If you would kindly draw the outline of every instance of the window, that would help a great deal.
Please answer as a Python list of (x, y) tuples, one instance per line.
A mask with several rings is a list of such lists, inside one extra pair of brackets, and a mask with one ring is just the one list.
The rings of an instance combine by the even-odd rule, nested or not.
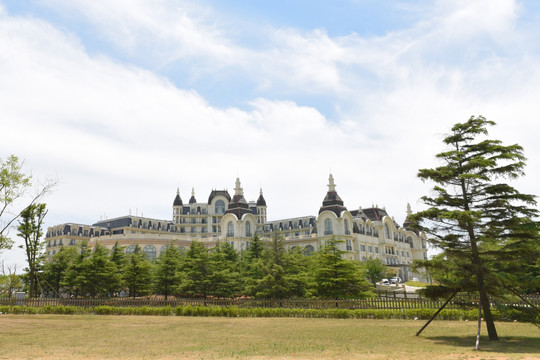
[(372, 253), (373, 251), (373, 250), (372, 246), (368, 246), (368, 252)]
[(348, 251), (352, 251), (352, 241), (349, 239), (347, 239), (346, 242), (346, 250)]
[(232, 236), (230, 237), (234, 236), (234, 224), (231, 222), (229, 222), (227, 226), (227, 236)]
[(148, 258), (148, 260), (153, 261), (156, 257), (156, 248), (152, 245), (148, 245), (144, 247), (143, 252)]
[(224, 214), (225, 210), (225, 204), (223, 200), (217, 200), (215, 204), (215, 213), (218, 214)]
[(126, 251), (126, 255), (130, 255), (131, 254), (135, 251), (136, 245), (131, 245), (127, 247), (125, 251)]
[(362, 244), (361, 246), (360, 244), (360, 250), (364, 252), (366, 251), (366, 246)]
[(246, 222), (245, 231), (245, 235), (246, 237), (250, 237), (252, 236), (251, 231), (251, 226), (250, 222)]
[(311, 245), (307, 245), (304, 249), (304, 255), (308, 256), (312, 254), (315, 250), (313, 246)]
[(332, 223), (331, 219), (326, 219), (325, 222), (325, 228), (324, 235), (329, 235), (333, 234)]
[(349, 227), (347, 219), (344, 220), (345, 233), (346, 235), (350, 235)]
[(379, 252), (379, 248), (377, 247), (375, 247), (375, 253), (378, 254)]
[(388, 239), (392, 238), (390, 236), (390, 230), (387, 224), (385, 224), (385, 235), (387, 239)]

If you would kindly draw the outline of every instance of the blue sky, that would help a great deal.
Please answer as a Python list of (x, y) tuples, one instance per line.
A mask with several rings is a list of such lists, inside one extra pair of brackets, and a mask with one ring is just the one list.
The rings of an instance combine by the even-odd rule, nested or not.
[(93, 223), (105, 216), (110, 218), (137, 212), (149, 217), (168, 219), (177, 186), (186, 200), (194, 187), (198, 200), (205, 200), (212, 188), (233, 190), (235, 177), (239, 174), (248, 200), (256, 200), (261, 186), (269, 206), (269, 220), (316, 214), (326, 191), (328, 173), (332, 168), (338, 191), (349, 209), (374, 205), (385, 206), (398, 222), (403, 222), (407, 202), (415, 209), (422, 207), (419, 198), (430, 190), (415, 177), (418, 169), (436, 165), (433, 155), (443, 149), (441, 139), (454, 123), (465, 121), (472, 115), (481, 115), (498, 122), (491, 135), (506, 142), (523, 144), (529, 161), (526, 178), (519, 180), (522, 192), (537, 193), (540, 174), (538, 131), (540, 110), (539, 6), (534, 2), (503, 0), (405, 1), (313, 1), (55, 0), (28, 1), (0, 0), (0, 122), (5, 136), (0, 143), (0, 159), (15, 154), (25, 159), (25, 168), (37, 178), (58, 177), (61, 183), (47, 201), (49, 206), (48, 225), (70, 222)]

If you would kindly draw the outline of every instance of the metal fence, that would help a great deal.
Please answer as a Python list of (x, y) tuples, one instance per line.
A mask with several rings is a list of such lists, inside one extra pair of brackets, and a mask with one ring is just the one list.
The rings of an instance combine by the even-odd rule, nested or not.
[[(411, 309), (420, 308), (437, 309), (442, 305), (443, 301), (434, 301), (418, 298), (380, 298), (323, 300), (319, 299), (212, 299), (190, 298), (170, 298), (166, 300), (157, 298), (117, 298), (97, 299), (45, 298), (19, 300), (15, 299), (0, 299), (0, 305), (20, 305), (36, 307), (51, 306), (66, 306), (89, 307), (105, 306), (122, 307), (162, 307), (169, 306), (173, 307), (190, 305), (195, 306), (210, 306), (250, 308), (291, 308), (314, 309), (329, 309), (333, 308), (348, 309)], [(470, 308), (477, 305), (477, 300), (461, 296), (448, 304), (445, 308), (454, 309)], [(540, 296), (526, 298), (530, 303), (540, 307)], [(528, 306), (525, 302), (521, 301), (510, 304), (516, 306)]]

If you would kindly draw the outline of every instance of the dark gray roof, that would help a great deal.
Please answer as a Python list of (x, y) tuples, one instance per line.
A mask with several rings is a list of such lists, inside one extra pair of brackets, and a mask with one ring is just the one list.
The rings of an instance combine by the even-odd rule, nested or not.
[(248, 204), (243, 195), (234, 195), (230, 202), (228, 206), (228, 208), (225, 212), (225, 214), (235, 214), (238, 219), (241, 219), (244, 214), (251, 213), (251, 211)]
[(208, 204), (212, 204), (211, 203), (214, 197), (219, 195), (224, 196), (230, 203), (231, 199), (231, 198), (227, 190), (212, 190), (208, 200)]
[(336, 191), (328, 191), (323, 201), (323, 204), (319, 210), (320, 215), (323, 211), (331, 211), (335, 213), (339, 217), (342, 211), (346, 211), (347, 209), (339, 196)]
[(363, 209), (363, 213), (367, 216), (367, 218), (373, 221), (381, 221), (384, 216), (388, 216), (388, 214), (386, 210), (374, 207), (375, 208), (371, 208)]
[(261, 194), (257, 200), (256, 205), (259, 206), (267, 206), (266, 203), (266, 202), (262, 194)]
[(173, 204), (173, 206), (182, 206), (183, 204), (180, 196), (179, 193), (178, 193), (175, 198)]

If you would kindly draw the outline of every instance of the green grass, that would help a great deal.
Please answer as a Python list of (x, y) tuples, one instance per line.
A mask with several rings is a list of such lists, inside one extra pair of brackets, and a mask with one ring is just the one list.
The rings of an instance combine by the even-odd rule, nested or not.
[(411, 320), (306, 319), (298, 318), (245, 318), (160, 316), (156, 317), (141, 316), (49, 315), (0, 315), (0, 359), (251, 359), (438, 359), (540, 359), (540, 330), (533, 325), (518, 323), (496, 323), (502, 342), (489, 342), (483, 333), (480, 352), (474, 351), (476, 323), (471, 321), (434, 321), (419, 338), (414, 335), (424, 322)]

